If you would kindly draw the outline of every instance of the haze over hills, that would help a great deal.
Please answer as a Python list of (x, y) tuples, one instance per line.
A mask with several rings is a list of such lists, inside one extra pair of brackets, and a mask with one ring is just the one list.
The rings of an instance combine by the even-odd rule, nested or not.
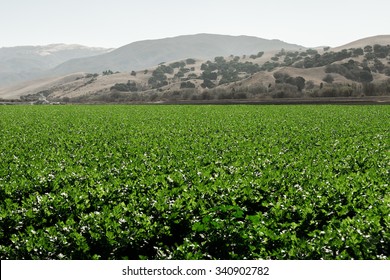
[(220, 55), (225, 56), (232, 54), (237, 55), (256, 53), (262, 51), (279, 50), (283, 48), (289, 50), (305, 49), (303, 46), (286, 43), (279, 40), (270, 40), (247, 36), (235, 36), (208, 34), (196, 34), (153, 40), (135, 42), (116, 49), (92, 48), (76, 45), (55, 44), (46, 46), (27, 46), (8, 48), (0, 48), (0, 87), (15, 83), (38, 78), (59, 76), (79, 72), (100, 73), (105, 70), (110, 69), (114, 71), (128, 71), (145, 69), (163, 62), (189, 58), (210, 59)]
[(155, 66), (160, 63), (189, 58), (204, 59), (209, 59), (220, 56), (252, 54), (261, 51), (279, 50), (283, 48), (287, 50), (293, 50), (304, 49), (304, 47), (299, 45), (286, 43), (279, 40), (270, 40), (248, 36), (235, 36), (208, 34), (194, 34), (162, 39), (140, 41), (126, 45), (108, 53), (93, 57), (70, 60), (56, 67), (52, 72), (60, 75), (83, 71), (84, 72), (99, 73), (105, 70), (110, 69), (114, 71), (136, 71)]
[[(156, 40), (150, 40), (133, 43), (107, 53), (82, 59), (73, 59), (63, 63), (50, 71), (52, 73), (58, 71), (56, 75), (0, 89), (0, 98), (6, 99), (19, 98), (26, 101), (32, 101), (43, 98), (52, 101), (79, 102), (142, 102), (172, 100), (248, 99), (312, 97), (356, 97), (377, 95), (382, 96), (390, 96), (390, 34), (366, 38), (335, 48), (324, 47), (315, 49), (308, 49), (298, 45), (292, 45), (276, 40), (267, 40), (245, 36), (230, 36), (202, 34)], [(61, 70), (70, 74), (61, 75)]]
[(105, 53), (112, 49), (89, 47), (78, 45), (52, 44), (45, 46), (26, 46), (14, 47), (0, 48), (0, 86), (47, 75), (47, 71), (56, 66), (64, 62), (74, 58), (88, 57)]

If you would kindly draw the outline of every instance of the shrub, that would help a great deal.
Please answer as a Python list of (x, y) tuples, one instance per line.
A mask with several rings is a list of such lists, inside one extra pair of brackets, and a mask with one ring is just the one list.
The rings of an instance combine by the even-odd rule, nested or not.
[(375, 54), (377, 58), (386, 58), (387, 56), (390, 52), (390, 46), (382, 46), (378, 44), (375, 44), (373, 48)]
[(280, 72), (275, 72), (273, 75), (275, 79), (275, 83), (279, 84), (280, 83), (285, 83), (290, 77), (290, 75), (286, 73)]
[[(299, 92), (303, 90), (306, 82), (304, 78), (300, 76), (295, 77), (291, 77), (289, 74), (281, 72), (275, 72), (274, 75), (275, 80), (275, 84), (281, 86), (286, 85), (295, 86), (296, 88)], [(284, 98), (285, 93), (281, 93), (276, 95), (280, 97), (282, 94)], [(291, 93), (292, 89), (293, 88), (289, 87), (288, 88), (289, 93)]]
[(327, 66), (325, 70), (326, 73), (336, 73), (341, 75), (351, 80), (364, 83), (370, 82), (374, 79), (369, 69), (365, 67), (362, 69), (359, 68), (356, 63), (352, 60), (351, 59), (348, 63), (342, 64), (332, 64)]
[(368, 96), (372, 96), (376, 95), (375, 85), (371, 83), (366, 83), (364, 84), (363, 85), (363, 90), (364, 94)]
[(320, 95), (323, 97), (336, 97), (337, 95), (337, 89), (334, 87), (323, 87), (320, 91)]
[(379, 59), (375, 59), (374, 64), (374, 69), (380, 73), (382, 73), (385, 68), (385, 66)]
[(189, 58), (186, 60), (186, 64), (189, 65), (197, 63), (196, 62), (196, 60), (191, 58)]
[(307, 54), (312, 56), (318, 54), (318, 51), (313, 49), (310, 49), (306, 50), (306, 52)]
[(186, 64), (187, 63), (180, 61), (182, 62), (176, 62), (169, 64), (169, 67), (174, 68), (180, 68), (185, 66)]
[(102, 72), (103, 76), (110, 75), (114, 74), (115, 73), (111, 70), (106, 70)]
[(190, 79), (196, 79), (199, 77), (194, 73), (190, 73), (187, 78)]
[(203, 83), (200, 85), (204, 88), (208, 88), (210, 89), (215, 87), (215, 85), (212, 81), (208, 79), (204, 79)]
[(334, 79), (332, 75), (328, 74), (322, 79), (324, 82), (331, 84), (332, 82), (333, 84)]
[(122, 83), (118, 83), (111, 87), (110, 90), (122, 91), (123, 92), (134, 92), (138, 90), (137, 87), (136, 83), (134, 81), (130, 81), (130, 79), (126, 84)]
[(208, 70), (205, 71), (204, 70), (201, 76), (204, 79), (212, 80), (216, 80), (218, 76), (217, 72), (212, 72)]
[(298, 97), (297, 87), (293, 85), (284, 83), (286, 84), (279, 84), (275, 85), (275, 87), (272, 92), (272, 97), (275, 98), (289, 98)]
[(364, 47), (364, 52), (369, 53), (373, 51), (373, 50), (372, 46), (368, 45)]
[(364, 52), (362, 48), (356, 48), (358, 49), (354, 49), (353, 52), (353, 56), (358, 57), (356, 56), (364, 55)]
[(89, 73), (87, 74), (86, 74), (85, 78), (95, 78), (99, 76), (99, 74), (95, 73), (94, 74), (90, 73)]
[(259, 52), (255, 55), (256, 54), (250, 55), (251, 60), (252, 59), (261, 58), (264, 54), (264, 52), (262, 51), (260, 52)]
[(212, 99), (212, 96), (209, 91), (205, 91), (201, 93), (200, 98), (200, 99), (204, 100), (208, 100)]
[(196, 87), (195, 84), (189, 81), (185, 82), (182, 82), (180, 86), (180, 88), (194, 88)]
[(261, 70), (266, 71), (271, 71), (275, 69), (275, 68), (280, 66), (280, 64), (276, 62), (270, 62), (269, 61), (265, 62), (261, 67)]
[(173, 73), (173, 68), (169, 66), (163, 65), (159, 65), (153, 72), (152, 76), (153, 77), (149, 78), (148, 83), (153, 88), (159, 88), (163, 86), (168, 85), (168, 83), (166, 75), (165, 76), (166, 73), (171, 74)]
[(295, 78), (294, 84), (297, 86), (298, 91), (302, 91), (303, 90), (305, 86), (305, 82), (306, 82), (304, 78), (300, 76), (296, 77)]
[(169, 74), (173, 74), (174, 70), (171, 66), (161, 65), (155, 70), (159, 71), (158, 70), (164, 73)]
[(236, 92), (235, 94), (234, 92), (233, 98), (236, 99), (247, 99), (248, 97), (246, 92)]
[(226, 63), (226, 61), (224, 57), (220, 56), (214, 58), (215, 63), (220, 64), (218, 65), (222, 65)]
[(257, 58), (261, 58), (264, 54), (264, 52), (262, 51), (260, 52), (258, 52), (257, 57)]

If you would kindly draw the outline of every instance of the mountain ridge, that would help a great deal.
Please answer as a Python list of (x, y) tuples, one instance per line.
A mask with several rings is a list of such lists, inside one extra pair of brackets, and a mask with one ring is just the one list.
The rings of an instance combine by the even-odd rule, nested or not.
[[(91, 102), (97, 101), (102, 102), (123, 101), (127, 102), (161, 100), (202, 100), (207, 99), (260, 98), (323, 97), (341, 96), (345, 97), (371, 95), (389, 95), (390, 81), (390, 36), (384, 35), (359, 39), (344, 46), (355, 46), (346, 50), (342, 47), (334, 48), (285, 50), (262, 52), (251, 54), (221, 56), (220, 53), (212, 59), (190, 59), (166, 61), (137, 71), (126, 71), (115, 73), (106, 67), (103, 73), (84, 72), (80, 71), (52, 78), (44, 78), (38, 81), (28, 82), (4, 89), (0, 89), (0, 98), (21, 98), (25, 100), (33, 100), (40, 96), (44, 95), (52, 101)], [(147, 46), (155, 44), (161, 46), (160, 42), (153, 40), (134, 42), (148, 52)], [(126, 53), (126, 46), (113, 51), (119, 58), (122, 51)], [(163, 46), (172, 52), (171, 42)], [(108, 56), (113, 54), (108, 53), (99, 56)], [(241, 39), (246, 36), (235, 36)], [(375, 45), (379, 42), (384, 45)]]
[(103, 54), (97, 57), (80, 59), (73, 59), (55, 67), (53, 73), (62, 75), (80, 71), (93, 72), (101, 72), (107, 69), (115, 71), (125, 71), (140, 70), (157, 65), (162, 62), (171, 61), (189, 58), (204, 59), (210, 59), (216, 56), (224, 56), (232, 54), (237, 55), (249, 54), (261, 51), (279, 50), (283, 48), (288, 49), (304, 49), (305, 47), (294, 44), (290, 44), (276, 39), (271, 40), (250, 36), (241, 35), (237, 36), (201, 33), (192, 35), (184, 35), (160, 39), (153, 39), (134, 42), (118, 48), (106, 54)]

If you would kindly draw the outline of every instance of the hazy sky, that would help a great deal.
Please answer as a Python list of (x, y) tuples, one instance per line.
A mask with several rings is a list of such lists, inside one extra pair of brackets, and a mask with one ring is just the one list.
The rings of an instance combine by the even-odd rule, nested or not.
[(0, 0), (0, 47), (23, 45), (41, 45), (53, 43), (75, 43), (89, 46), (118, 47), (138, 40), (162, 38), (188, 34), (209, 33), (232, 35), (247, 35), (270, 39), (277, 39), (310, 47), (329, 45), (333, 47), (342, 45), (361, 38), (381, 34), (390, 34), (390, 0), (272, 0), (267, 1), (259, 0), (139, 0), (135, 1), (129, 0)]

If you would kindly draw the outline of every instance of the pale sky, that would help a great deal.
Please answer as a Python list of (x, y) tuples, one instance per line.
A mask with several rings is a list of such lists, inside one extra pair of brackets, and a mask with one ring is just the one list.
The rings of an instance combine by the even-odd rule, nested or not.
[(336, 47), (361, 38), (382, 34), (390, 34), (390, 0), (272, 0), (267, 1), (259, 0), (147, 0), (0, 0), (0, 47), (6, 47), (24, 45), (44, 45), (54, 43), (79, 44), (96, 47), (119, 47), (135, 41), (201, 33), (209, 33), (229, 35), (246, 35), (269, 39), (279, 39), (285, 42), (299, 44), (306, 47), (327, 46)]

